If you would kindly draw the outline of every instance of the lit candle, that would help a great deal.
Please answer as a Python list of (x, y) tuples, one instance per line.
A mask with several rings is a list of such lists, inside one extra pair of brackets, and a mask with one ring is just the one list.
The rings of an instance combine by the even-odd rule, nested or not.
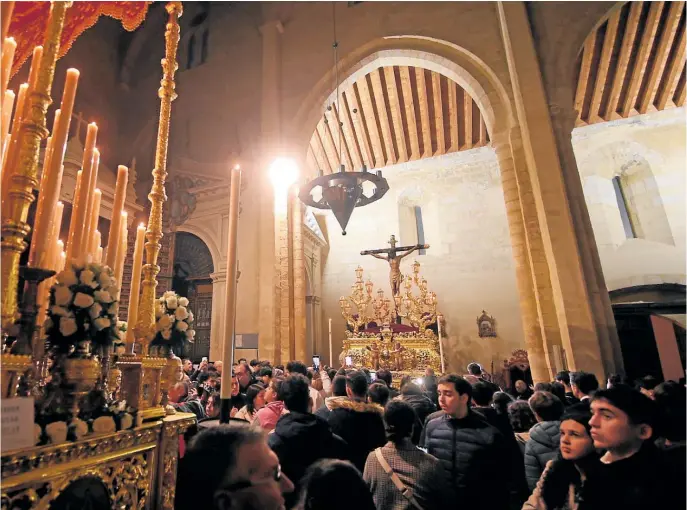
[(21, 126), (24, 108), (26, 100), (28, 88), (28, 84), (25, 83), (20, 86), (16, 106), (12, 120), (11, 135), (7, 143), (7, 147), (3, 161), (1, 186), (2, 194), (2, 212), (3, 216), (7, 216), (6, 211), (6, 205), (11, 177), (16, 167), (15, 162), (18, 155), (19, 143), (19, 131)]
[(73, 243), (73, 235), (76, 227), (75, 226), (76, 217), (75, 215), (78, 204), (78, 199), (81, 185), (82, 177), (82, 170), (78, 170), (76, 180), (74, 193), (72, 201), (72, 205), (70, 225), (68, 233), (67, 252), (68, 252)]
[[(116, 253), (116, 260), (114, 268), (115, 277), (121, 292), (122, 282), (123, 270), (127, 249), (127, 238), (128, 228), (127, 230), (128, 213), (125, 211), (121, 213), (120, 234), (118, 242), (119, 244)], [(108, 248), (108, 254), (109, 252), (109, 246)]]
[(0, 131), (2, 147), (1, 145), (3, 159), (4, 157), (5, 147), (8, 140), (11, 121), (12, 110), (14, 105), (15, 95), (12, 90), (9, 90), (5, 93), (2, 104), (1, 125), (1, 133)]
[(330, 362), (330, 366), (334, 366), (333, 363), (333, 359), (332, 338), (332, 319), (330, 318), (328, 319), (329, 331), (329, 344)]
[[(44, 156), (44, 163), (41, 175), (38, 198), (33, 228), (33, 232), (29, 255), (29, 266), (45, 268), (51, 263), (52, 245), (56, 241), (50, 237), (51, 228), (51, 221), (54, 215), (55, 205), (59, 197), (55, 190), (61, 188), (61, 172), (50, 174), (52, 156), (54, 147), (53, 138), (49, 136)], [(61, 115), (60, 110), (56, 110), (53, 126), (53, 133)]]
[(437, 324), (438, 338), (440, 350), (441, 366), (442, 374), (446, 373), (445, 372), (445, 365), (443, 349), (442, 334), (442, 328), (441, 323), (443, 319), (442, 315), (438, 314), (436, 318)]
[(90, 200), (93, 192), (91, 179), (93, 171), (94, 152), (97, 136), (97, 127), (95, 123), (90, 123), (88, 126), (82, 163), (82, 177), (78, 200), (75, 205), (73, 214), (75, 219), (74, 225), (75, 229), (72, 238), (72, 242), (68, 247), (67, 256), (69, 260), (85, 260), (86, 257), (84, 241), (84, 235), (87, 228), (87, 215)]
[(93, 194), (93, 201), (91, 213), (89, 219), (89, 226), (88, 230), (89, 234), (84, 245), (84, 251), (90, 256), (92, 260), (95, 260), (96, 251), (100, 243), (100, 233), (97, 229), (100, 212), (102, 193), (100, 189), (96, 188)]
[(100, 246), (98, 246), (96, 253), (96, 262), (102, 264), (102, 262), (103, 248)]
[(134, 248), (133, 259), (132, 277), (129, 298), (129, 304), (127, 322), (129, 326), (127, 332), (127, 337), (126, 341), (133, 347), (135, 339), (134, 334), (134, 328), (137, 322), (138, 310), (140, 295), (140, 289), (143, 260), (143, 252), (145, 241), (145, 235), (146, 229), (145, 225), (141, 223), (137, 228)]
[(119, 164), (118, 168), (115, 192), (111, 220), (110, 230), (108, 240), (105, 264), (114, 268), (116, 262), (117, 250), (120, 242), (119, 239), (121, 232), (121, 214), (123, 210), (126, 197), (126, 189), (128, 182), (128, 167)]
[(93, 258), (95, 262), (100, 262), (97, 258), (98, 247), (99, 249), (101, 245), (101, 234), (99, 230), (96, 230), (94, 235), (90, 249), (90, 251), (93, 255)]
[(57, 271), (59, 272), (63, 271), (65, 267), (66, 263), (66, 252), (64, 251), (63, 250), (60, 254), (59, 270)]
[(60, 200), (56, 205), (50, 223), (50, 239), (47, 246), (48, 246), (49, 252), (46, 258), (46, 267), (49, 269), (56, 270), (59, 263), (59, 254), (64, 250), (64, 243), (59, 238), (64, 209), (64, 205)]
[[(34, 91), (37, 83), (40, 67), (41, 62), (43, 54), (43, 46), (36, 46), (33, 52), (28, 82), (29, 86), (29, 95)], [(26, 113), (30, 107), (31, 100), (30, 102), (27, 96), (27, 102), (25, 108)]]
[(2, 46), (1, 73), (1, 92), (3, 99), (11, 72), (11, 69), (17, 44), (13, 37), (9, 37), (4, 39)]
[[(95, 212), (95, 193), (97, 182), (97, 178), (100, 159), (100, 153), (98, 149), (94, 147), (93, 156), (92, 169), (90, 179), (90, 189), (92, 190), (89, 194), (89, 198), (85, 216), (86, 220), (82, 241), (81, 243), (82, 247), (81, 251), (82, 251), (89, 255), (91, 254), (90, 249), (95, 228), (97, 228), (97, 215), (93, 214), (99, 214), (99, 211)], [(96, 222), (94, 226), (94, 221)]]

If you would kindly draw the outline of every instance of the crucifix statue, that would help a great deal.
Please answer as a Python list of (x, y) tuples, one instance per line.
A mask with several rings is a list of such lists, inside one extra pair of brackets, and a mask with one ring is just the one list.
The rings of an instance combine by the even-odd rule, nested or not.
[(378, 249), (361, 251), (361, 255), (371, 255), (376, 258), (383, 260), (388, 261), (390, 268), (390, 281), (392, 292), (392, 298), (399, 294), (402, 277), (400, 270), (400, 264), (401, 260), (417, 250), (430, 248), (428, 244), (421, 245), (419, 244), (412, 246), (396, 247), (396, 240), (394, 235), (391, 235), (389, 242), (391, 248), (385, 249)]

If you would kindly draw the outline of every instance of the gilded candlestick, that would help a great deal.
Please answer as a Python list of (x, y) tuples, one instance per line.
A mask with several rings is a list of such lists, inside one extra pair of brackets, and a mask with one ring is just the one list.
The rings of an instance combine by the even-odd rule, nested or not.
[(162, 215), (164, 202), (166, 201), (165, 184), (171, 110), (171, 103), (176, 98), (174, 76), (178, 66), (176, 59), (180, 30), (178, 20), (183, 11), (181, 2), (168, 2), (166, 7), (169, 17), (165, 34), (165, 58), (161, 60), (163, 75), (158, 93), (161, 103), (155, 161), (153, 172), (153, 185), (148, 197), (151, 203), (151, 207), (146, 235), (146, 263), (143, 267), (142, 293), (138, 321), (135, 331), (136, 338), (144, 342), (144, 354), (154, 331), (155, 317), (154, 305), (157, 282), (156, 277), (160, 270), (157, 261), (161, 246), (160, 241), (162, 237)]
[(30, 231), (27, 221), (29, 206), (34, 201), (33, 190), (37, 185), (37, 171), (41, 139), (47, 138), (46, 119), (47, 109), (51, 102), (50, 94), (65, 16), (70, 2), (56, 1), (52, 3), (44, 41), (44, 51), (35, 86), (29, 98), (30, 109), (20, 131), (18, 167), (11, 179), (8, 201), (8, 214), (2, 221), (1, 264), (2, 300), (1, 320), (3, 328), (7, 328), (15, 321), (17, 314), (17, 295), (19, 276), (19, 258), (27, 245), (25, 238)]

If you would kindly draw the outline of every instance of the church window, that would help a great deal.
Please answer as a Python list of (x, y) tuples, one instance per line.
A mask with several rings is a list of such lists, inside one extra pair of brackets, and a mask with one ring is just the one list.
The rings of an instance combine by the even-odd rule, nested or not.
[(637, 237), (635, 231), (629, 212), (620, 176), (615, 176), (612, 180), (615, 192), (617, 202), (626, 238), (631, 239)]
[[(416, 226), (416, 230), (417, 244), (425, 244), (424, 227), (422, 217), (422, 212), (421, 207), (415, 205), (414, 209), (414, 213)], [(420, 249), (418, 253), (420, 255), (426, 254), (426, 249)]]

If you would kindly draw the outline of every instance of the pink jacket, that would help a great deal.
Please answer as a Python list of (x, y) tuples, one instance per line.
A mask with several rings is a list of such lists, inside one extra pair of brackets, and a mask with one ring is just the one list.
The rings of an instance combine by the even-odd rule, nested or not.
[(263, 409), (258, 410), (253, 423), (258, 424), (264, 429), (268, 431), (273, 430), (284, 409), (284, 405), (283, 401), (276, 401), (268, 403)]

